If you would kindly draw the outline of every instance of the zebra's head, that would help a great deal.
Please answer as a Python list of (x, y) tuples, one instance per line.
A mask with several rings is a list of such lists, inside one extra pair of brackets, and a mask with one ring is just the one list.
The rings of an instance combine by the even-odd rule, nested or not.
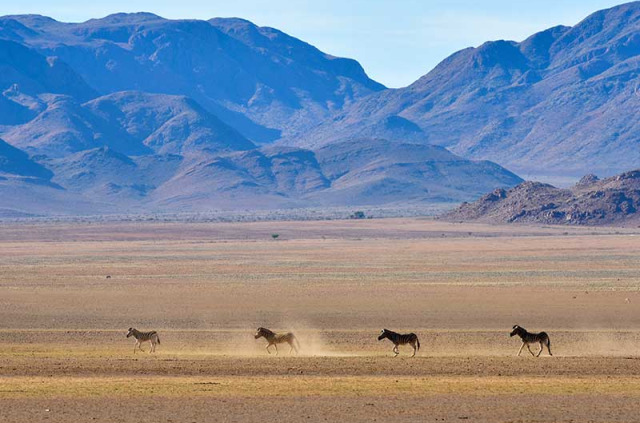
[(255, 339), (257, 339), (263, 336), (264, 336), (264, 328), (260, 327), (257, 330), (255, 335), (254, 336)]
[(128, 338), (133, 335), (134, 328), (129, 328), (126, 336)]
[(510, 332), (510, 337), (512, 337), (519, 334), (523, 329), (518, 325), (514, 325), (512, 329), (513, 329), (511, 333)]
[(386, 338), (388, 334), (387, 335), (388, 330), (383, 328), (380, 334), (377, 339), (380, 341)]

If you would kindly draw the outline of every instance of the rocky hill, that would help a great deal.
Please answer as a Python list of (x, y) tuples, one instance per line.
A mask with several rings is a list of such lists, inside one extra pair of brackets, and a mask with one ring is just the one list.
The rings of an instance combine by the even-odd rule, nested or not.
[(635, 170), (601, 180), (591, 174), (584, 177), (571, 189), (560, 189), (547, 184), (527, 181), (511, 189), (498, 189), (485, 195), (474, 203), (464, 203), (457, 209), (443, 216), (444, 219), (456, 221), (472, 221), (492, 223), (530, 223), (588, 225), (640, 224), (640, 170)]

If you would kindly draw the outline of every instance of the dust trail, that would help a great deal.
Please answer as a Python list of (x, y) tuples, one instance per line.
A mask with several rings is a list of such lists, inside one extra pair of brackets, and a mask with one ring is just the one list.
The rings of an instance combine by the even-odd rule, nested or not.
[[(297, 321), (298, 322), (282, 325), (286, 330), (294, 333), (300, 344), (300, 349), (298, 355), (302, 357), (355, 357), (361, 355), (351, 351), (345, 351), (340, 349), (336, 346), (332, 346), (326, 334), (310, 325)], [(334, 338), (333, 343), (338, 344), (342, 344), (342, 339), (336, 339), (336, 335), (340, 337), (345, 335), (332, 334)], [(288, 345), (285, 350), (288, 352)]]
[(250, 357), (265, 354), (264, 347), (265, 345), (256, 341), (253, 336), (256, 330), (248, 329), (221, 330), (213, 329), (205, 330), (187, 330), (183, 331), (175, 330), (167, 330), (163, 332), (164, 336), (162, 339), (161, 351), (163, 355), (173, 355), (184, 357), (233, 356), (245, 356)]
[(298, 336), (301, 345), (300, 356), (323, 357), (354, 357), (360, 355), (353, 352), (340, 351), (334, 348), (332, 348), (326, 338), (320, 332), (309, 330), (298, 330), (299, 335)]
[[(293, 324), (281, 324), (267, 328), (277, 332), (293, 332), (299, 343), (299, 353), (291, 352), (288, 344), (278, 344), (278, 356), (286, 357), (290, 356), (307, 357), (351, 357), (359, 355), (352, 352), (340, 351), (337, 347), (332, 347), (326, 336), (320, 330), (312, 329), (307, 325), (297, 322)], [(252, 357), (261, 356), (266, 357), (275, 355), (275, 349), (270, 347), (271, 355), (266, 351), (267, 341), (263, 338), (255, 339), (254, 335), (258, 326), (253, 327), (249, 324), (246, 330), (240, 330), (216, 334), (217, 339), (209, 350), (209, 354)]]
[(267, 343), (262, 338), (258, 340), (254, 339), (255, 329), (249, 328), (246, 330), (240, 330), (228, 333), (219, 341), (217, 353), (221, 355), (252, 357), (264, 355), (268, 355), (265, 349)]
[(626, 356), (637, 356), (640, 352), (640, 335), (636, 332), (623, 332), (592, 332), (584, 334), (584, 342), (575, 344), (572, 349), (575, 351), (575, 355), (588, 356), (609, 356), (613, 357)]

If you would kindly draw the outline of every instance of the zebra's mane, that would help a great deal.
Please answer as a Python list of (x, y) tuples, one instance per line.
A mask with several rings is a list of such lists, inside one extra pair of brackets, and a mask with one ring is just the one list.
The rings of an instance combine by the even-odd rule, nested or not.
[(258, 332), (264, 333), (268, 335), (275, 335), (275, 332), (272, 331), (266, 328), (262, 327), (261, 326), (258, 330)]

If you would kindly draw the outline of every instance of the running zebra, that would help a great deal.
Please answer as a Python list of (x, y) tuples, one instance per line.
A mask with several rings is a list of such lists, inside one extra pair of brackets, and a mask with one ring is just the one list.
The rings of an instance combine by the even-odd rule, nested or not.
[[(514, 325), (510, 337), (517, 335), (521, 338), (522, 344), (518, 353), (517, 356), (520, 356), (521, 352), (525, 345), (526, 345), (529, 351), (533, 356), (539, 357), (543, 350), (543, 346), (546, 345), (549, 355), (552, 356), (550, 349), (550, 340), (548, 335), (546, 332), (536, 333), (531, 333), (526, 330), (518, 325)], [(530, 347), (530, 344), (534, 344), (539, 342), (540, 349), (537, 356), (533, 352)]]
[(413, 348), (413, 355), (410, 357), (415, 357), (416, 353), (420, 348), (420, 343), (418, 338), (415, 333), (401, 334), (391, 331), (387, 329), (383, 329), (378, 337), (378, 341), (388, 338), (394, 345), (393, 352), (395, 353), (394, 358), (399, 354), (398, 346), (403, 345), (410, 344)]
[(126, 337), (128, 338), (132, 336), (137, 340), (134, 346), (134, 354), (136, 353), (136, 349), (140, 349), (143, 353), (144, 351), (141, 347), (142, 342), (150, 342), (151, 346), (149, 353), (155, 352), (156, 346), (158, 344), (160, 344), (160, 339), (156, 331), (144, 332), (139, 331), (134, 328), (129, 328)]
[(290, 347), (289, 355), (294, 349), (297, 354), (300, 346), (297, 339), (294, 334), (290, 332), (284, 333), (276, 333), (268, 329), (259, 326), (255, 335), (255, 339), (259, 339), (260, 337), (264, 337), (268, 341), (268, 345), (266, 347), (267, 352), (271, 354), (269, 349), (272, 345), (275, 347), (276, 355), (278, 354), (277, 344), (288, 343)]

